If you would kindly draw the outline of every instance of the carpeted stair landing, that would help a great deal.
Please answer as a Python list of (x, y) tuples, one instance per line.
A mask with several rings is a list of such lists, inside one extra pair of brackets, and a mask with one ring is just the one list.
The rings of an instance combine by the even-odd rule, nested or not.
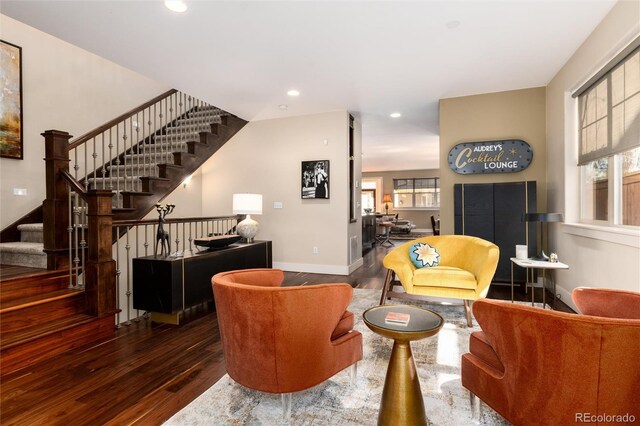
[(47, 265), (47, 257), (43, 250), (43, 223), (33, 223), (31, 224), (24, 224), (17, 226), (21, 236), (19, 242), (8, 242), (0, 243), (0, 264), (5, 265), (24, 266), (29, 267), (46, 269)]

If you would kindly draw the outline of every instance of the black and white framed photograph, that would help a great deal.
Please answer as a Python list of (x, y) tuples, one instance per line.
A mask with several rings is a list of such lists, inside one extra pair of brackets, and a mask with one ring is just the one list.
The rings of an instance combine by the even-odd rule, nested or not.
[(330, 189), (329, 180), (329, 160), (317, 160), (315, 161), (303, 161), (302, 164), (301, 185), (302, 189), (301, 195), (302, 199), (330, 199), (329, 187)]

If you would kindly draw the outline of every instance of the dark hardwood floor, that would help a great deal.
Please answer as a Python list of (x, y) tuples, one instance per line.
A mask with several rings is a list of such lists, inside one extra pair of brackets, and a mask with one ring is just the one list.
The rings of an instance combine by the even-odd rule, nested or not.
[[(150, 425), (161, 424), (211, 386), (225, 374), (222, 350), (216, 318), (211, 306), (203, 306), (188, 311), (186, 320), (181, 326), (162, 325), (143, 320), (117, 330), (114, 337), (100, 343), (72, 350), (49, 360), (3, 377), (0, 382), (0, 425), (123, 425), (127, 424)], [(386, 271), (382, 268), (382, 258), (390, 249), (375, 247), (365, 255), (364, 265), (348, 277), (305, 273), (286, 273), (285, 286), (345, 282), (357, 288), (381, 289)], [(488, 297), (510, 300), (510, 286), (493, 285)], [(558, 301), (557, 309), (572, 312), (567, 306)], [(524, 294), (516, 292), (517, 300), (531, 300)]]

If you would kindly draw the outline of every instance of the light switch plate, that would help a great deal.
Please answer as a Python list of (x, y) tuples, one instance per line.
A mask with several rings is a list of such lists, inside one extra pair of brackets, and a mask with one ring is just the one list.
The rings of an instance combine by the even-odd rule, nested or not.
[(25, 188), (14, 188), (13, 190), (13, 194), (19, 196), (26, 196), (27, 194), (27, 189)]
[(283, 208), (283, 204), (284, 203), (280, 202), (277, 201), (273, 203), (273, 208), (276, 209), (281, 209)]

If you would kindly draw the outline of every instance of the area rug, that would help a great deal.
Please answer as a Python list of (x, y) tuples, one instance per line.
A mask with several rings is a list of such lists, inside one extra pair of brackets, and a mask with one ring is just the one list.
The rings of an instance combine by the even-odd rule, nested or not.
[(391, 233), (389, 237), (391, 240), (408, 241), (424, 237), (430, 236), (434, 235), (432, 233), (422, 232), (413, 232), (413, 231), (409, 233)]
[[(356, 316), (355, 328), (363, 334), (364, 359), (358, 365), (358, 376), (355, 385), (351, 384), (348, 368), (321, 384), (311, 389), (293, 394), (291, 419), (288, 423), (282, 419), (281, 396), (254, 391), (237, 384), (227, 375), (164, 424), (173, 426), (202, 425), (326, 425), (355, 426), (376, 424), (383, 385), (393, 342), (370, 331), (362, 321), (362, 311), (379, 303), (380, 290), (355, 289), (353, 300), (349, 308)], [(480, 327), (467, 328), (463, 307), (423, 303), (415, 303), (439, 313), (446, 320), (446, 324), (436, 336), (412, 343), (412, 349), (419, 374), (427, 418), (431, 425), (473, 425), (468, 393), (460, 383), (460, 359), (462, 354), (468, 352), (469, 335)], [(501, 416), (483, 404), (480, 425), (508, 425)]]

